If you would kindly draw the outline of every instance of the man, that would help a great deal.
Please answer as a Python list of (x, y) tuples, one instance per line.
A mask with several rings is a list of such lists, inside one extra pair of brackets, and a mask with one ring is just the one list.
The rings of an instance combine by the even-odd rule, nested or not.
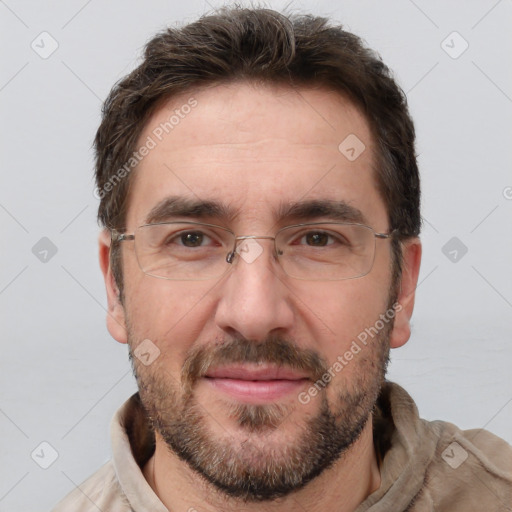
[(421, 256), (418, 171), (414, 151), (414, 130), (403, 94), (382, 62), (354, 36), (315, 17), (288, 18), (269, 10), (233, 8), (159, 35), (148, 44), (143, 63), (113, 89), (105, 104), (103, 120), (95, 140), (100, 221), (105, 228), (100, 238), (100, 259), (108, 296), (108, 330), (118, 342), (127, 343), (140, 391), (123, 405), (112, 422), (113, 459), (56, 507), (55, 511), (259, 511), (481, 511), (508, 510), (511, 504), (512, 449), (487, 431), (462, 431), (450, 423), (421, 421), (411, 397), (400, 387), (384, 380), (390, 350), (408, 342)]

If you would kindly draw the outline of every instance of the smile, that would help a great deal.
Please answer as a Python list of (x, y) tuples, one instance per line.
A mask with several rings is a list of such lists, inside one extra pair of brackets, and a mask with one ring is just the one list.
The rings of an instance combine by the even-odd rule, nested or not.
[(297, 393), (310, 380), (307, 375), (292, 369), (280, 367), (268, 367), (241, 365), (213, 369), (208, 371), (204, 378), (209, 385), (237, 400), (249, 403), (262, 404), (280, 399), (292, 393)]

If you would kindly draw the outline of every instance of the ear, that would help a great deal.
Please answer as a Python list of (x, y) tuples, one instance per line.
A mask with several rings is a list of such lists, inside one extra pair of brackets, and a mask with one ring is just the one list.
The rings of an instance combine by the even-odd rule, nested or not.
[(415, 294), (420, 268), (422, 249), (419, 238), (414, 238), (407, 241), (402, 244), (403, 261), (402, 273), (397, 301), (399, 305), (396, 310), (393, 329), (390, 338), (390, 344), (391, 348), (397, 348), (404, 345), (409, 339), (411, 334), (410, 321), (414, 308)]
[(108, 305), (107, 316), (107, 327), (112, 337), (120, 343), (127, 343), (127, 334), (124, 308), (120, 300), (120, 293), (111, 270), (110, 261), (110, 254), (111, 236), (109, 230), (105, 229), (99, 234), (99, 259), (100, 265), (104, 278), (106, 288)]

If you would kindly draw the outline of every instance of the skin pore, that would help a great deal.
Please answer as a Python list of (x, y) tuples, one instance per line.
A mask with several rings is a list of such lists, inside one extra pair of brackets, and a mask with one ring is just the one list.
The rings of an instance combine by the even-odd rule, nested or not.
[[(380, 475), (372, 438), (372, 410), (383, 379), (389, 350), (407, 342), (422, 249), (417, 239), (404, 243), (404, 268), (399, 290), (391, 288), (391, 249), (389, 240), (377, 240), (372, 272), (361, 278), (338, 281), (297, 280), (286, 275), (275, 257), (272, 240), (257, 240), (263, 251), (251, 263), (238, 256), (227, 273), (220, 278), (201, 281), (171, 281), (148, 276), (139, 267), (132, 242), (122, 242), (124, 300), (121, 304), (109, 264), (109, 233), (100, 236), (100, 261), (105, 277), (109, 303), (108, 328), (113, 337), (133, 350), (146, 338), (160, 349), (160, 356), (148, 367), (133, 359), (142, 400), (156, 428), (156, 452), (144, 469), (145, 477), (162, 502), (172, 511), (241, 511), (352, 510), (380, 485)], [(280, 228), (294, 223), (339, 221), (326, 209), (303, 208), (305, 204), (346, 204), (359, 213), (363, 222), (381, 234), (389, 231), (386, 208), (375, 186), (373, 144), (366, 120), (352, 104), (338, 94), (327, 91), (233, 83), (193, 91), (197, 106), (156, 144), (133, 173), (126, 222), (126, 233), (147, 222), (157, 205), (178, 199), (201, 204), (216, 204), (220, 208), (181, 211), (177, 218), (169, 211), (168, 220), (189, 220), (226, 226), (238, 235), (274, 235)], [(293, 392), (278, 393), (272, 400), (260, 394), (247, 399), (227, 388), (214, 372), (227, 367), (243, 378), (244, 372), (291, 372)], [(307, 390), (350, 347), (352, 342), (397, 300), (401, 306), (393, 319), (306, 405), (298, 400), (298, 393)], [(139, 140), (143, 141), (190, 97), (183, 94), (155, 111)], [(352, 162), (337, 147), (352, 133), (366, 145), (364, 151)], [(275, 381), (291, 377), (276, 374)]]

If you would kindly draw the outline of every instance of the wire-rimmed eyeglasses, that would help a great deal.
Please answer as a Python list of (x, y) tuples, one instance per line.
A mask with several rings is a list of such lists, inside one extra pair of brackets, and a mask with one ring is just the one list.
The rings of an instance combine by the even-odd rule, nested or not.
[(282, 228), (273, 236), (259, 235), (236, 236), (234, 232), (224, 227), (205, 223), (181, 221), (147, 224), (138, 227), (132, 235), (112, 230), (112, 242), (134, 241), (136, 257), (141, 270), (149, 276), (171, 280), (206, 280), (220, 277), (226, 273), (238, 256), (251, 264), (264, 250), (257, 240), (274, 240), (274, 256), (280, 263), (284, 273), (293, 278), (307, 280), (344, 280), (365, 276), (371, 271), (375, 257), (377, 239), (391, 239), (396, 232), (378, 233), (368, 226), (356, 223), (318, 222), (291, 225)]

